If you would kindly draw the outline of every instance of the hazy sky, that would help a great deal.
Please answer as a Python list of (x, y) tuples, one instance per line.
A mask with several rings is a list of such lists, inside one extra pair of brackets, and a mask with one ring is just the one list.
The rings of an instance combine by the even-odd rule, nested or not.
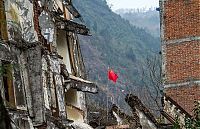
[(107, 0), (108, 4), (111, 5), (112, 3), (112, 10), (115, 10), (121, 8), (141, 8), (145, 7), (147, 8), (154, 7), (158, 7), (159, 3), (159, 0)]

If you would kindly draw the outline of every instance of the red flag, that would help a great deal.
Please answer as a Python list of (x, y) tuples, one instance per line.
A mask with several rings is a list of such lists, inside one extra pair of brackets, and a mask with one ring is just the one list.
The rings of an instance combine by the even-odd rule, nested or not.
[(109, 80), (111, 80), (116, 83), (117, 79), (118, 79), (118, 75), (112, 70), (110, 69), (108, 72), (108, 76)]

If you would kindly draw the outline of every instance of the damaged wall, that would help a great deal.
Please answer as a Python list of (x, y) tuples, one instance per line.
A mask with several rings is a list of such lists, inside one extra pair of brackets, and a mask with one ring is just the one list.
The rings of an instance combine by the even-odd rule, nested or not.
[(55, 86), (56, 93), (58, 106), (59, 110), (59, 116), (62, 118), (66, 118), (65, 106), (64, 91), (63, 85), (64, 79), (60, 74), (61, 72), (60, 66), (61, 62), (63, 65), (63, 62), (55, 55), (51, 55), (50, 58), (51, 56), (50, 60), (51, 68), (50, 66), (51, 71), (49, 71), (53, 73), (53, 78)]
[(81, 103), (84, 101), (85, 102), (85, 99), (80, 97), (83, 95), (81, 93), (83, 92), (79, 92), (75, 89), (70, 88), (65, 94), (67, 107), (66, 110), (67, 110), (68, 118), (69, 119), (76, 121), (84, 122), (85, 116), (86, 118), (85, 113), (85, 107), (84, 108), (81, 106), (85, 106), (85, 104), (86, 103)]
[[(30, 119), (31, 115), (32, 116), (32, 109), (27, 107), (32, 107), (31, 102), (32, 99), (30, 97), (32, 96), (27, 96), (27, 99), (24, 98), (26, 98), (25, 94), (27, 93), (27, 95), (31, 93), (30, 92), (27, 87), (29, 85), (26, 85), (28, 80), (25, 76), (22, 71), (26, 69), (26, 65), (24, 65), (23, 55), (25, 54), (24, 51), (18, 48), (16, 43), (12, 42), (10, 46), (4, 44), (0, 44), (0, 48), (3, 48), (0, 53), (1, 58), (0, 56), (1, 64), (6, 64), (2, 62), (6, 62), (12, 70), (7, 79), (12, 79), (8, 81), (4, 80), (4, 76), (1, 77), (1, 82), (3, 82), (1, 85), (2, 90), (1, 91), (2, 96), (4, 100), (6, 107), (10, 108), (9, 113), (10, 115), (13, 128), (17, 126), (23, 129), (24, 128), (33, 128), (33, 126), (32, 122)], [(7, 68), (5, 69), (6, 66), (3, 66), (4, 72)], [(29, 101), (28, 105), (26, 100), (30, 100)], [(12, 97), (12, 102), (10, 97)], [(12, 90), (12, 94), (11, 96), (11, 92)], [(12, 77), (13, 79), (9, 78)]]
[[(67, 21), (66, 19), (71, 19), (72, 13), (71, 15), (65, 6), (60, 1), (30, 0), (5, 0), (5, 11), (0, 10), (0, 17), (6, 21), (4, 30), (2, 32), (2, 22), (0, 26), (1, 31), (0, 35), (0, 64), (6, 66), (6, 65), (10, 66), (6, 69), (6, 73), (9, 73), (10, 77), (4, 76), (0, 77), (0, 83), (1, 93), (9, 112), (13, 128), (28, 129), (42, 129), (47, 128), (58, 129), (62, 129), (69, 126), (69, 121), (67, 121), (67, 115), (72, 116), (75, 121), (84, 122), (86, 121), (86, 115), (85, 92), (91, 92), (88, 90), (83, 92), (77, 90), (81, 90), (82, 88), (76, 88), (77, 84), (81, 87), (86, 87), (85, 89), (90, 89), (89, 86), (93, 85), (96, 92), (96, 85), (88, 81), (81, 81), (86, 78), (84, 71), (84, 66), (77, 35), (76, 30), (79, 26), (86, 28), (85, 26), (71, 21)], [(70, 82), (70, 86), (74, 86), (76, 102), (72, 104), (73, 109), (67, 105), (65, 95), (68, 90), (66, 87), (66, 81)], [(69, 22), (74, 25), (71, 31), (57, 28), (55, 17), (52, 13), (58, 14), (57, 17), (61, 18), (62, 22)], [(61, 66), (67, 66), (63, 69), (78, 78), (78, 83), (73, 82), (69, 77), (61, 72)], [(73, 99), (73, 96), (68, 96), (67, 99)], [(4, 6), (1, 0), (0, 7)], [(9, 38), (4, 38), (6, 34)], [(87, 86), (83, 84), (87, 82)], [(73, 114), (77, 112), (77, 116)], [(6, 39), (3, 42), (1, 39)]]
[(34, 114), (34, 121), (36, 125), (41, 124), (43, 123), (45, 118), (44, 117), (44, 108), (43, 104), (44, 100), (43, 94), (40, 94), (44, 92), (42, 85), (42, 79), (41, 77), (42, 73), (41, 68), (42, 70), (42, 51), (40, 46), (35, 46), (35, 47), (28, 49), (27, 54), (28, 54), (27, 64), (28, 68), (29, 84), (31, 89), (32, 101), (32, 106)]
[[(33, 125), (34, 126), (38, 126), (42, 125), (47, 121), (52, 121), (56, 127), (55, 121), (50, 118), (53, 116), (66, 121), (66, 113), (64, 95), (64, 90), (63, 86), (64, 78), (60, 74), (60, 64), (63, 62), (55, 55), (51, 55), (47, 53), (43, 53), (45, 50), (39, 45), (35, 44), (34, 46), (30, 46), (30, 48), (26, 48), (22, 49), (17, 47), (18, 45), (13, 43), (11, 46), (5, 49), (4, 45), (0, 45), (3, 50), (0, 52), (1, 60), (6, 60), (11, 62), (13, 67), (13, 87), (14, 95), (13, 97), (15, 101), (13, 106), (6, 102), (7, 107), (12, 108), (13, 112), (9, 112), (12, 117), (11, 118), (17, 123), (21, 123), (24, 125), (27, 127), (19, 127), (25, 129), (29, 126)], [(5, 90), (1, 90), (2, 94), (4, 94), (4, 100), (7, 93), (3, 92)], [(22, 115), (23, 112), (24, 116), (17, 117), (18, 115)], [(7, 52), (7, 56), (3, 55)], [(20, 121), (21, 119), (27, 121)], [(23, 124), (23, 123), (27, 123), (28, 124)], [(31, 117), (32, 119), (28, 118)], [(22, 125), (17, 125), (20, 126)]]
[(6, 16), (7, 20), (7, 24), (9, 40), (13, 40), (16, 41), (23, 39), (27, 42), (33, 42), (38, 41), (38, 39), (36, 33), (34, 29), (33, 16), (33, 5), (30, 0), (6, 0), (5, 3)]

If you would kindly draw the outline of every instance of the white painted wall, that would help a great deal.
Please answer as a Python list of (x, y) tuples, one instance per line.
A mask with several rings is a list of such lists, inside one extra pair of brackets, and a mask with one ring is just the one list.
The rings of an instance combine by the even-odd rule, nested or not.
[(58, 33), (57, 38), (57, 48), (58, 54), (62, 56), (63, 57), (63, 61), (66, 66), (69, 73), (72, 73), (70, 59), (69, 52), (69, 48), (67, 43), (67, 39), (66, 32), (61, 30), (58, 30), (57, 33)]

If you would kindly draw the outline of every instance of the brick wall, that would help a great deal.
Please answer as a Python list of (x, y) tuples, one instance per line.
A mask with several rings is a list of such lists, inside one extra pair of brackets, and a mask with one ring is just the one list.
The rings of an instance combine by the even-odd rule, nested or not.
[(47, 44), (47, 41), (42, 34), (41, 31), (39, 24), (39, 17), (41, 13), (41, 8), (39, 7), (38, 0), (33, 0), (33, 4), (34, 18), (33, 17), (34, 21), (34, 28), (37, 33), (39, 41), (43, 44)]
[(194, 100), (200, 100), (200, 83), (199, 85), (200, 77), (200, 0), (160, 0), (161, 2), (161, 31), (163, 43), (162, 45), (163, 53), (163, 70), (165, 78), (165, 94), (173, 99), (182, 107), (187, 111), (191, 113), (194, 106)]
[(188, 42), (184, 42), (180, 44), (172, 44), (166, 45), (166, 83), (179, 83), (194, 80), (200, 80), (200, 41), (192, 41)]
[(198, 0), (167, 0), (164, 5), (165, 9), (164, 14), (164, 19), (165, 29), (164, 36), (166, 40), (184, 38), (190, 36), (200, 36), (200, 1)]
[(106, 129), (128, 129), (129, 127), (129, 125), (119, 125), (115, 126), (107, 126)]
[(187, 112), (191, 114), (193, 113), (194, 105), (194, 101), (196, 100), (200, 100), (200, 86), (198, 85), (190, 84), (192, 85), (187, 85), (179, 87), (165, 89), (165, 93), (169, 96), (180, 105), (181, 105), (181, 107), (187, 111)]

